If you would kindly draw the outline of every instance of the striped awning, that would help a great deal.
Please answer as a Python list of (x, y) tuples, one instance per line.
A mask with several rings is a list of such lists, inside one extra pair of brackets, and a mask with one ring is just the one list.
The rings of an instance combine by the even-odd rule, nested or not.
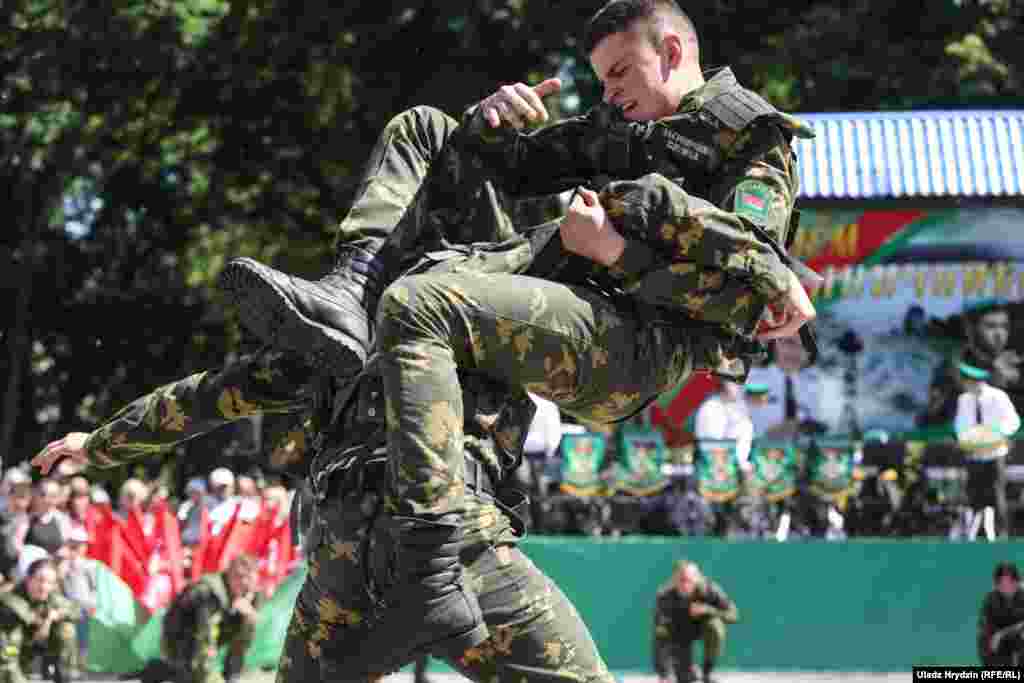
[(1024, 110), (964, 110), (959, 111), (876, 112), (821, 114), (796, 114), (814, 129), (816, 137), (810, 140), (795, 140), (801, 184), (801, 197), (805, 199), (876, 199), (903, 198), (1024, 197)]

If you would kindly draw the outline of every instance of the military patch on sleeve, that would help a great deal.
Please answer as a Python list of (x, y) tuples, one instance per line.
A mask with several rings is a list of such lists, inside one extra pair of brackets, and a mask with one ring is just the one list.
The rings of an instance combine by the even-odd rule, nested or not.
[(774, 191), (769, 185), (757, 180), (745, 180), (737, 186), (735, 191), (734, 210), (736, 214), (746, 217), (760, 226), (766, 222), (770, 214), (773, 195)]

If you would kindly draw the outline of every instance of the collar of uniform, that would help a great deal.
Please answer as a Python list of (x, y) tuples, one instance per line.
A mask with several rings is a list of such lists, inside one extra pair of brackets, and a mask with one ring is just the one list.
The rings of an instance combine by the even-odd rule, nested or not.
[(705, 84), (688, 93), (683, 97), (677, 110), (680, 113), (697, 110), (706, 102), (723, 91), (735, 87), (738, 83), (730, 67), (721, 67), (704, 72)]

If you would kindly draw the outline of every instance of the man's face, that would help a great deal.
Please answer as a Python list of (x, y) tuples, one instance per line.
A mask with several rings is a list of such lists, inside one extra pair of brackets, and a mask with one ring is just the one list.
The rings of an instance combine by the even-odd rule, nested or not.
[(676, 577), (676, 586), (678, 591), (682, 594), (688, 596), (692, 594), (696, 589), (698, 584), (699, 578), (695, 571), (687, 569), (678, 573)]
[(57, 587), (57, 573), (52, 567), (46, 566), (40, 568), (30, 577), (26, 580), (26, 589), (28, 594), (33, 600), (40, 601), (46, 601)]
[(1004, 311), (992, 311), (981, 316), (976, 325), (976, 343), (983, 351), (993, 354), (997, 354), (1005, 350), (1009, 340), (1010, 330), (1010, 321), (1008, 313)]
[(232, 592), (232, 595), (236, 597), (250, 594), (255, 591), (258, 577), (255, 568), (237, 567), (230, 571), (227, 578)]
[(784, 337), (776, 340), (775, 353), (775, 361), (777, 366), (785, 372), (791, 373), (799, 371), (806, 361), (806, 353), (798, 337)]
[(644, 24), (638, 24), (629, 30), (607, 36), (598, 43), (590, 55), (591, 64), (598, 78), (604, 86), (603, 100), (621, 107), (627, 119), (638, 121), (653, 120), (674, 114), (679, 105), (679, 99), (669, 88), (669, 77), (671, 70), (667, 40), (658, 46), (653, 45), (646, 32)]
[(1006, 596), (1011, 596), (1015, 594), (1019, 588), (1019, 581), (1008, 575), (1001, 575), (996, 583), (997, 590), (1002, 594)]

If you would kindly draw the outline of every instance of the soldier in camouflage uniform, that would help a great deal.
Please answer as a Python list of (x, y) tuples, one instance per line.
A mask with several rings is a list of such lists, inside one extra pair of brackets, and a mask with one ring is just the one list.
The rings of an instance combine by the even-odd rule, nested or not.
[[(697, 133), (719, 121), (708, 140), (724, 146), (722, 153), (688, 138), (672, 137), (676, 153), (694, 161), (687, 171), (626, 181), (605, 203), (631, 237), (606, 273), (633, 296), (616, 302), (598, 291), (513, 275), (531, 268), (534, 243), (516, 236), (490, 182), (479, 181), (501, 149), (529, 148), (515, 130), (494, 141), (431, 110), (417, 108), (389, 124), (357, 200), (342, 230), (349, 229), (337, 270), (319, 283), (304, 283), (249, 262), (230, 272), (262, 281), (269, 297), (241, 307), (249, 325), (284, 347), (330, 355), (344, 331), (355, 343), (358, 370), (371, 337), (366, 309), (375, 310), (379, 291), (408, 267), (421, 273), (398, 282), (383, 300), (380, 363), (362, 372), (358, 383), (333, 386), (329, 427), (313, 447), (312, 479), (318, 483), (317, 531), (309, 542), (310, 576), (299, 597), (278, 673), (284, 679), (377, 677), (403, 665), (425, 650), (439, 655), (477, 681), (503, 673), (529, 678), (609, 679), (589, 635), (565, 597), (514, 546), (523, 531), (499, 482), (514, 467), (533, 407), (524, 390), (535, 387), (591, 420), (608, 420), (626, 415), (658, 392), (683, 380), (693, 368), (718, 368), (735, 334), (729, 319), (760, 320), (764, 299), (795, 305), (794, 315), (774, 332), (792, 332), (808, 317), (806, 295), (771, 242), (785, 240), (796, 181), (787, 137), (797, 128), (724, 71), (708, 81), (706, 113), (703, 96), (676, 99)], [(245, 367), (196, 376), (138, 401), (87, 439), (77, 435), (51, 445), (36, 461), (43, 468), (62, 454), (87, 454), (91, 462), (113, 465), (241, 412), (288, 410), (286, 403), (299, 403), (300, 361), (267, 353)], [(631, 306), (677, 299), (669, 288), (695, 279), (702, 288), (674, 308), (718, 313), (715, 332), (692, 332), (670, 320), (638, 319)], [(624, 162), (600, 146), (608, 126), (583, 117), (590, 135), (565, 158), (583, 160), (574, 173)], [(457, 316), (460, 300), (479, 302), (489, 287), (506, 294), (497, 304), (504, 316), (509, 292), (521, 293), (507, 319), (489, 318), (486, 311)], [(574, 231), (557, 224), (569, 245), (585, 230), (607, 225), (593, 194), (583, 192)], [(613, 19), (594, 40), (595, 48), (652, 18), (637, 16)], [(725, 210), (680, 190), (683, 179), (705, 189), (724, 182)], [(466, 370), (507, 380), (490, 392), (464, 384)], [(683, 45), (678, 22), (664, 31), (675, 69), (680, 65)], [(641, 143), (624, 158), (650, 169), (652, 164)], [(419, 389), (412, 373), (436, 360), (438, 365)], [(651, 129), (635, 130), (621, 121), (620, 132), (658, 137)], [(383, 419), (386, 414), (395, 441), (385, 449)], [(655, 52), (632, 31), (630, 48)], [(298, 311), (305, 317), (298, 325), (281, 317)], [(407, 424), (415, 428), (404, 443), (398, 433)], [(623, 177), (637, 177), (628, 169), (610, 168)], [(580, 142), (568, 125), (566, 142)], [(699, 71), (694, 50), (686, 63)], [(516, 395), (501, 405), (512, 383)], [(272, 303), (282, 291), (289, 304)], [(753, 113), (737, 119), (734, 109)]]
[[(179, 683), (221, 683), (235, 681), (242, 672), (244, 657), (253, 639), (258, 611), (262, 596), (256, 589), (258, 576), (256, 560), (249, 555), (239, 555), (231, 561), (226, 571), (204, 576), (175, 597), (165, 617), (161, 645), (164, 667), (168, 674), (155, 676), (150, 665), (141, 677), (145, 681), (173, 680)], [(225, 645), (229, 647), (223, 671), (216, 666), (219, 649)]]
[(716, 662), (724, 650), (726, 625), (738, 621), (739, 615), (735, 604), (716, 583), (703, 575), (695, 563), (680, 560), (676, 565), (672, 580), (659, 589), (656, 599), (654, 622), (654, 668), (662, 683), (682, 683), (697, 680), (693, 659), (693, 643), (701, 639), (704, 645), (703, 680), (708, 683)]
[(54, 561), (44, 557), (31, 564), (24, 580), (12, 591), (0, 595), (0, 654), (2, 665), (0, 681), (4, 683), (24, 683), (35, 657), (42, 655), (45, 675), (56, 683), (68, 683), (76, 666), (78, 650), (75, 624), (80, 617), (80, 610), (59, 592), (57, 567)]

